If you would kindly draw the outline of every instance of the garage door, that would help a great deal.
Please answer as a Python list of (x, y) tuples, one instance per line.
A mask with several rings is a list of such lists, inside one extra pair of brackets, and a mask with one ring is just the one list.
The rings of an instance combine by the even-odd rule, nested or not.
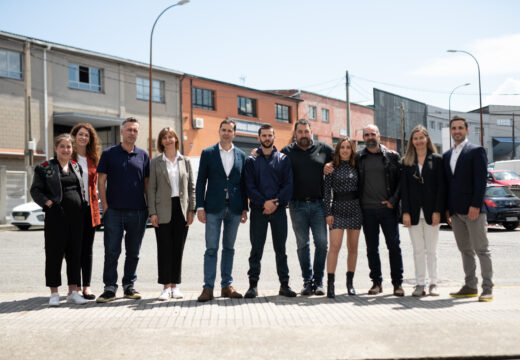
[(235, 147), (239, 148), (240, 149), (245, 152), (246, 156), (250, 156), (249, 155), (253, 149), (257, 148), (259, 146), (259, 142), (257, 138), (255, 137), (239, 136), (235, 136), (233, 143)]

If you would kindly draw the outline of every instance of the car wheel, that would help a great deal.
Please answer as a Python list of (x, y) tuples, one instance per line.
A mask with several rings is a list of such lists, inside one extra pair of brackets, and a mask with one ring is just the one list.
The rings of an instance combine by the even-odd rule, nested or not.
[(509, 222), (503, 223), (504, 228), (509, 231), (515, 230), (518, 226), (519, 226), (520, 222), (518, 221), (514, 222)]
[(30, 226), (31, 225), (15, 225), (17, 226), (19, 230), (24, 231), (28, 230)]

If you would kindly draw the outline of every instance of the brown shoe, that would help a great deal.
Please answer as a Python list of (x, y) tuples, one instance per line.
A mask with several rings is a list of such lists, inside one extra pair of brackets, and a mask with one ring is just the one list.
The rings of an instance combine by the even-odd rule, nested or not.
[(380, 283), (374, 282), (372, 287), (369, 289), (368, 294), (371, 295), (376, 295), (382, 293), (382, 284)]
[[(393, 293), (395, 297), (396, 296), (401, 297), (405, 295), (404, 289), (403, 289), (401, 285), (394, 285), (394, 289)], [(424, 285), (423, 288), (424, 290)]]
[(201, 294), (198, 298), (197, 301), (200, 302), (206, 302), (214, 299), (213, 292), (213, 290), (208, 288), (204, 288)]
[(243, 297), (242, 294), (238, 293), (232, 286), (228, 286), (221, 289), (221, 296), (224, 297), (230, 298), (234, 298), (238, 299)]

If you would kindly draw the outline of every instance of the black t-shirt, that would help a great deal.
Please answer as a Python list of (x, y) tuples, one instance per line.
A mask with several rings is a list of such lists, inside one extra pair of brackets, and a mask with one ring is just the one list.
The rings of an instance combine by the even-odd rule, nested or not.
[(323, 179), (324, 181), (323, 169), (324, 165), (332, 160), (334, 151), (330, 145), (317, 141), (313, 141), (313, 144), (307, 150), (303, 150), (294, 143), (284, 147), (281, 152), (285, 154), (290, 158), (293, 172), (294, 186), (292, 200), (319, 199), (323, 199)]

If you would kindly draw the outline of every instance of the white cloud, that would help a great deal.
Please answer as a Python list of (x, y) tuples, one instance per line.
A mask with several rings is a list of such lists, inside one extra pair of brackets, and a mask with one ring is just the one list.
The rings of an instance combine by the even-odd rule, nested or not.
[(505, 82), (500, 85), (491, 95), (486, 97), (483, 104), (502, 105), (520, 105), (520, 95), (499, 95), (502, 94), (520, 94), (520, 80), (512, 78), (508, 78)]
[[(471, 53), (479, 62), (482, 77), (487, 76), (520, 73), (520, 68), (518, 65), (520, 61), (520, 34), (513, 34), (499, 37), (482, 39), (477, 40), (466, 47), (454, 48), (458, 50), (465, 50)], [(476, 65), (473, 59), (469, 55), (461, 53), (447, 53), (442, 58), (438, 58), (412, 71), (411, 75), (430, 77), (444, 77), (474, 75), (476, 71)]]

